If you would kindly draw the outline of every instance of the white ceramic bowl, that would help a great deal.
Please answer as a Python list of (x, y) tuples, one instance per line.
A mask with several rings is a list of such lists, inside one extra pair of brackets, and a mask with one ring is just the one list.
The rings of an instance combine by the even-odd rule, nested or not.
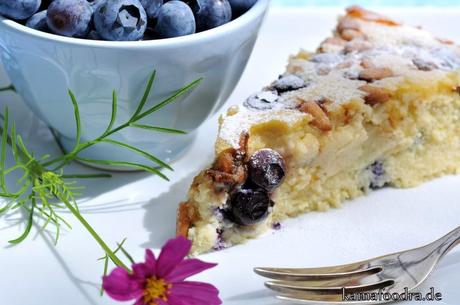
[[(143, 149), (166, 161), (170, 161), (178, 157), (193, 140), (195, 131), (205, 119), (219, 109), (232, 92), (241, 76), (252, 51), (264, 16), (270, 0), (259, 0), (256, 4), (244, 15), (222, 26), (201, 33), (175, 38), (149, 41), (123, 42), (96, 41), (64, 37), (33, 30), (13, 21), (0, 17), (0, 54), (4, 67), (17, 90), (31, 109), (43, 120), (57, 131), (65, 150), (71, 150), (76, 135), (72, 104), (66, 90), (70, 89), (76, 94), (82, 118), (82, 140), (93, 139), (104, 131), (110, 119), (112, 89), (118, 92), (118, 123), (125, 122), (135, 110), (142, 95), (148, 78), (154, 69), (158, 73), (146, 107), (160, 101), (176, 90), (201, 77), (204, 81), (194, 90), (141, 122), (145, 124), (186, 130), (188, 135), (174, 135), (129, 128), (117, 134), (113, 138)], [(87, 158), (118, 160), (146, 163), (144, 159), (129, 151), (103, 143), (88, 150), (83, 154)]]

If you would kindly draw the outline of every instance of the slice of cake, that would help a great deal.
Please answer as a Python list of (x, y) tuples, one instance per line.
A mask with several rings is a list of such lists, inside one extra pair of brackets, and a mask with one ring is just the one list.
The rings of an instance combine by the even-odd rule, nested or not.
[(179, 206), (176, 232), (192, 240), (195, 254), (219, 249), (243, 242), (277, 226), (281, 220), (310, 211), (324, 211), (332, 207), (339, 207), (343, 201), (365, 194), (370, 190), (387, 185), (398, 187), (412, 187), (438, 176), (458, 173), (460, 166), (460, 74), (457, 69), (460, 65), (460, 49), (449, 41), (441, 40), (420, 29), (402, 25), (385, 17), (358, 7), (351, 7), (339, 21), (333, 37), (326, 39), (315, 53), (301, 52), (290, 59), (285, 73), (270, 85), (247, 99), (242, 105), (230, 108), (221, 118), (218, 138), (216, 144), (216, 159), (210, 167), (202, 171), (194, 180), (189, 192), (189, 199)]

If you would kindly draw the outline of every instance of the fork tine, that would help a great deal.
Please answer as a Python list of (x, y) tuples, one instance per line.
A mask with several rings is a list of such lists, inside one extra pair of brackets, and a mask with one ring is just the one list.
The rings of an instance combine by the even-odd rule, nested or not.
[(379, 266), (371, 266), (366, 263), (357, 263), (353, 264), (339, 266), (318, 268), (266, 268), (260, 267), (254, 268), (254, 272), (264, 277), (280, 280), (315, 280), (330, 279), (354, 276), (372, 275), (381, 272), (382, 268)]
[(279, 299), (286, 301), (295, 302), (295, 304), (316, 305), (345, 305), (343, 304), (350, 305), (379, 304), (385, 303), (389, 302), (384, 300), (380, 301), (368, 301), (358, 300), (360, 301), (346, 300), (342, 294), (314, 294), (308, 295), (304, 293), (301, 295), (295, 293), (288, 295), (281, 295), (275, 296)]
[[(382, 289), (390, 286), (394, 284), (394, 281), (390, 280), (385, 280), (372, 285), (349, 286), (348, 288), (330, 287), (334, 289), (321, 289), (317, 287), (304, 287), (303, 290), (292, 289), (285, 287), (277, 287), (275, 288), (267, 286), (269, 288), (281, 293), (281, 295), (277, 295), (277, 298), (284, 300), (293, 301), (304, 304), (317, 305), (323, 304), (334, 305), (341, 305), (345, 304), (349, 305), (358, 304), (370, 304), (385, 303), (386, 301), (379, 302), (373, 301), (366, 302), (362, 300), (354, 301), (346, 298), (346, 296), (352, 293), (373, 292), (378, 293)], [(308, 288), (308, 290), (304, 289)]]
[[(310, 305), (319, 305), (323, 304), (332, 305), (340, 305), (344, 304), (342, 295), (340, 294), (333, 294), (329, 295), (322, 295), (318, 297), (317, 295), (297, 297), (293, 295), (289, 296), (282, 295), (276, 296), (279, 299), (287, 301), (295, 302), (296, 304), (300, 303)], [(347, 303), (347, 305), (350, 304), (354, 304), (352, 303)]]
[(371, 291), (385, 288), (390, 286), (394, 284), (394, 280), (380, 280), (382, 281), (375, 282), (371, 284), (359, 284), (343, 286), (310, 286), (307, 284), (302, 282), (278, 281), (271, 281), (265, 282), (265, 286), (270, 289), (279, 292), (283, 294), (289, 294), (296, 293), (302, 296), (302, 293), (306, 293), (309, 295), (315, 294), (317, 295), (340, 294), (344, 293), (349, 294), (349, 293)]
[(343, 277), (331, 278), (311, 279), (307, 279), (299, 280), (299, 278), (296, 278), (293, 280), (273, 281), (269, 281), (265, 283), (287, 283), (304, 287), (316, 287), (320, 288), (335, 287), (344, 287), (362, 285), (367, 285), (375, 283), (382, 281), (382, 277), (379, 273), (373, 274), (361, 273), (357, 273), (349, 276)]

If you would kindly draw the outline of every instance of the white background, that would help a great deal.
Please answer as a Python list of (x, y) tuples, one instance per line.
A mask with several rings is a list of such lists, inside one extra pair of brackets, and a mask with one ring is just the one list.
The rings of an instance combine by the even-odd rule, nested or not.
[[(387, 188), (345, 204), (343, 208), (324, 213), (313, 213), (282, 223), (283, 230), (269, 233), (257, 240), (223, 251), (202, 256), (204, 260), (218, 262), (219, 266), (197, 277), (197, 279), (211, 282), (219, 288), (225, 304), (265, 304), (269, 305), (282, 304), (263, 288), (263, 280), (251, 272), (252, 268), (259, 265), (316, 267), (350, 262), (423, 245), (441, 236), (460, 224), (460, 177), (445, 177), (413, 189), (401, 190)], [(95, 180), (89, 183), (80, 204), (82, 213), (108, 243), (113, 245), (124, 238), (128, 238), (126, 246), (136, 259), (143, 260), (143, 247), (157, 248), (174, 235), (176, 206), (185, 197), (187, 189), (195, 173), (213, 159), (213, 143), (216, 133), (217, 117), (213, 117), (203, 125), (193, 146), (182, 159), (172, 164), (176, 171), (169, 174), (171, 182), (167, 183), (155, 177), (141, 173), (116, 174), (111, 180)], [(100, 298), (98, 292), (103, 265), (95, 259), (103, 254), (90, 235), (67, 213), (63, 214), (73, 224), (73, 230), (64, 233), (57, 247), (53, 246), (47, 233), (39, 234), (34, 229), (29, 240), (16, 247), (8, 247), (7, 241), (19, 234), (18, 225), (21, 215), (12, 215), (0, 221), (0, 305), (77, 305), (116, 304), (107, 297)], [(225, 107), (240, 102), (251, 93), (267, 84), (283, 71), (288, 55), (294, 53), (301, 47), (312, 50), (331, 32), (340, 9), (272, 9), (262, 30), (251, 60), (237, 88)], [(439, 36), (460, 41), (460, 11), (427, 9), (385, 9), (390, 15), (414, 25), (422, 25)], [(1, 93), (0, 105), (8, 103), (27, 142), (38, 152), (58, 152), (47, 130), (12, 93)], [(444, 300), (436, 304), (459, 304), (460, 252), (456, 251), (445, 258), (423, 289), (432, 286), (444, 295)], [(0, 71), (0, 86), (9, 83)], [(75, 165), (78, 170), (89, 171), (81, 166)]]

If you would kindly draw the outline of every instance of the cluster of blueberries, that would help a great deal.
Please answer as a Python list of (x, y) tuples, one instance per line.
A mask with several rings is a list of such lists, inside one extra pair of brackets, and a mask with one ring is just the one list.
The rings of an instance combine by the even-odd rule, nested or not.
[(282, 183), (285, 175), (285, 163), (283, 157), (276, 151), (268, 148), (264, 148), (254, 153), (251, 157), (247, 165), (248, 173), (247, 179), (243, 185), (237, 188), (231, 193), (229, 197), (227, 210), (223, 211), (224, 217), (233, 222), (243, 226), (252, 225), (260, 222), (268, 216), (270, 209), (274, 204), (269, 195)]
[(217, 27), (237, 18), (251, 8), (257, 0), (102, 0), (0, 0), (0, 15), (19, 21), (24, 22), (26, 26), (42, 31), (70, 37), (117, 41), (130, 41), (169, 38), (187, 35)]

